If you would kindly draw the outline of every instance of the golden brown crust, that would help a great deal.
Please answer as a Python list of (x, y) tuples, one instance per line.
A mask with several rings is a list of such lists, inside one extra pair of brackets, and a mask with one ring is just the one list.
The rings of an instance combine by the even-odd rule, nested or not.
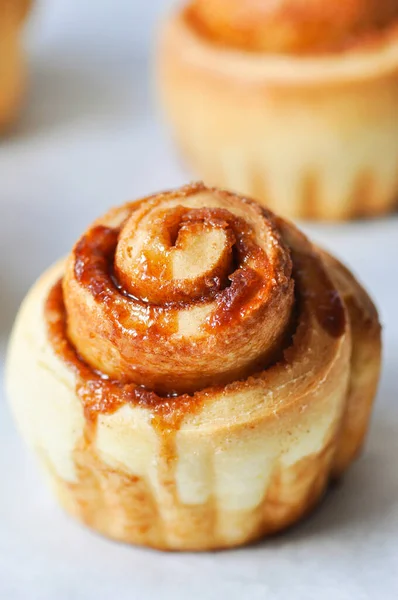
[[(68, 259), (45, 274), (23, 304), (11, 341), (6, 375), (13, 409), (23, 433), (38, 453), (64, 508), (89, 526), (115, 539), (165, 549), (198, 550), (237, 546), (286, 527), (308, 512), (323, 494), (331, 477), (341, 475), (361, 448), (379, 375), (380, 330), (376, 311), (366, 293), (340, 263), (316, 248), (293, 226), (242, 197), (198, 184), (120, 207), (96, 222), (76, 245)], [(143, 305), (154, 308), (153, 299), (179, 318), (178, 336), (160, 321), (146, 336), (144, 354), (138, 317)], [(247, 284), (237, 304), (225, 302), (234, 281), (250, 269), (262, 275), (253, 289)], [(182, 313), (207, 306), (206, 319), (219, 315), (213, 325), (216, 335), (202, 326), (197, 314), (188, 316), (189, 327), (184, 331)], [(238, 380), (232, 380), (228, 364), (237, 363), (247, 372)], [(224, 383), (213, 369), (218, 354), (222, 357), (216, 369), (229, 375)], [(204, 285), (202, 273), (218, 278), (215, 286)], [(167, 336), (175, 360), (163, 351)], [(135, 362), (135, 369), (120, 358), (128, 353)], [(270, 348), (275, 359), (270, 363), (262, 360)], [(195, 344), (199, 354), (199, 373), (195, 373)], [(127, 294), (115, 278), (123, 273)], [(178, 296), (174, 304), (164, 301), (168, 294)], [(104, 244), (103, 230), (114, 232)], [(152, 292), (146, 285), (147, 277), (157, 289)], [(201, 376), (212, 373), (205, 388)], [(160, 347), (157, 371), (153, 358)], [(201, 348), (201, 336), (212, 342)], [(180, 370), (181, 390), (176, 390)], [(191, 256), (190, 248), (201, 249)]]
[(394, 0), (350, 0), (346, 2), (326, 2), (322, 0), (279, 0), (270, 2), (266, 0), (192, 0), (186, 10), (186, 17), (192, 26), (215, 43), (245, 50), (285, 53), (312, 53), (344, 50), (357, 44), (367, 43), (389, 33), (384, 30), (397, 25), (398, 11), (398, 2)]

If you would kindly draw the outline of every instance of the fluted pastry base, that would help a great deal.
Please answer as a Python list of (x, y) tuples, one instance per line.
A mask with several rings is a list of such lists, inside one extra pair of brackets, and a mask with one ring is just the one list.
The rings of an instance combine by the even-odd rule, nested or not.
[[(299, 461), (288, 469), (276, 468), (259, 503), (252, 507), (223, 508), (213, 497), (204, 503), (187, 505), (177, 501), (174, 506), (167, 509), (160, 505), (156, 494), (144, 478), (130, 475), (121, 470), (113, 469), (92, 454), (88, 448), (75, 452), (75, 461), (78, 480), (74, 483), (63, 480), (56, 475), (51, 467), (47, 466), (51, 486), (63, 508), (75, 518), (104, 535), (123, 542), (143, 545), (165, 550), (202, 550), (227, 548), (245, 544), (288, 527), (312, 510), (325, 490), (335, 445), (331, 443), (320, 451)], [(178, 490), (174, 482), (170, 482), (167, 492), (174, 497), (178, 498)], [(234, 487), (239, 485), (239, 480), (234, 480)]]
[[(210, 396), (200, 411), (187, 415), (177, 431), (158, 430), (148, 408), (125, 404), (114, 413), (100, 415), (95, 425), (90, 422), (76, 393), (75, 373), (57, 356), (49, 342), (42, 308), (51, 288), (65, 270), (63, 262), (52, 268), (36, 284), (23, 304), (12, 336), (7, 366), (7, 379), (12, 408), (22, 433), (36, 452), (63, 507), (87, 525), (108, 536), (122, 541), (173, 550), (200, 550), (235, 546), (279, 530), (293, 523), (312, 508), (326, 488), (330, 478), (341, 474), (360, 450), (367, 427), (380, 367), (380, 332), (376, 312), (370, 300), (348, 272), (335, 260), (325, 254), (330, 273), (345, 301), (353, 330), (332, 343), (333, 351), (314, 347), (320, 340), (311, 338), (311, 331), (304, 333), (309, 344), (308, 357), (301, 355), (302, 373), (293, 381), (289, 381), (290, 366), (271, 368), (264, 381), (250, 378), (244, 383), (236, 383)], [(326, 352), (329, 358), (317, 360), (319, 352)]]
[(25, 62), (22, 50), (20, 36), (21, 23), (25, 17), (31, 5), (31, 0), (15, 0), (12, 2), (5, 0), (0, 0), (0, 117), (0, 132), (7, 130), (14, 122), (18, 114), (23, 97), (26, 83), (26, 77)]
[(382, 214), (394, 209), (398, 202), (398, 40), (396, 36), (360, 50), (315, 57), (273, 56), (260, 53), (247, 53), (213, 44), (202, 37), (185, 21), (183, 13), (170, 18), (163, 26), (157, 55), (159, 88), (162, 103), (184, 157), (206, 184), (231, 188), (256, 199), (280, 214), (295, 218), (342, 220), (356, 217)]

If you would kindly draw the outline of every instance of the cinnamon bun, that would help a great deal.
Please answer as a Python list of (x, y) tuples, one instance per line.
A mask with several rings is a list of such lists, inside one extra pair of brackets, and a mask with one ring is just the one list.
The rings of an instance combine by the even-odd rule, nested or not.
[(398, 206), (398, 0), (352, 0), (340, 3), (317, 0), (192, 0), (183, 9), (167, 18), (161, 28), (157, 52), (158, 87), (163, 108), (183, 157), (198, 175), (208, 184), (228, 187), (255, 198), (281, 215), (296, 218), (340, 220), (386, 213)]
[(332, 478), (341, 475), (360, 451), (367, 429), (380, 369), (380, 329), (377, 313), (366, 292), (337, 260), (317, 248), (296, 228), (250, 200), (229, 192), (195, 184), (117, 207), (92, 225), (76, 244), (68, 258), (49, 269), (31, 289), (20, 310), (11, 339), (7, 365), (7, 384), (12, 408), (23, 436), (36, 452), (63, 507), (83, 523), (114, 539), (166, 549), (209, 549), (236, 546), (284, 528), (298, 520), (317, 503)]

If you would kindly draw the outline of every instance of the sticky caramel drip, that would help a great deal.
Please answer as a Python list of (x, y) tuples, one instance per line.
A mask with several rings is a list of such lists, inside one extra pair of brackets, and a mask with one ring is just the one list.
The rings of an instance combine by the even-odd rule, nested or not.
[(80, 356), (68, 339), (67, 332), (67, 317), (63, 299), (62, 280), (59, 280), (51, 289), (46, 301), (45, 310), (49, 339), (55, 352), (74, 373), (77, 381), (76, 388), (77, 394), (81, 400), (88, 423), (95, 424), (99, 414), (111, 414), (126, 404), (144, 407), (150, 409), (154, 416), (154, 423), (160, 429), (177, 429), (186, 411), (192, 412), (200, 403), (198, 398), (186, 394), (178, 396), (176, 394), (161, 396), (150, 390), (132, 383), (124, 383), (116, 380), (112, 380), (91, 368)]

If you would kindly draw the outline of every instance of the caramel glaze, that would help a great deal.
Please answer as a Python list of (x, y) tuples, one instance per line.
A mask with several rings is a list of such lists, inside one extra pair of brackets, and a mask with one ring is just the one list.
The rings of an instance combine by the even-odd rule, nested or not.
[(238, 222), (230, 219), (231, 215), (227, 211), (193, 210), (182, 206), (178, 206), (170, 210), (159, 211), (151, 225), (152, 233), (145, 244), (145, 248), (140, 254), (140, 259), (136, 269), (135, 282), (115, 262), (115, 273), (118, 283), (118, 287), (132, 298), (140, 299), (144, 302), (148, 303), (171, 306), (173, 305), (182, 306), (186, 303), (213, 299), (219, 291), (228, 286), (228, 277), (234, 269), (231, 252), (228, 252), (230, 260), (227, 265), (220, 265), (218, 269), (203, 281), (199, 278), (187, 281), (173, 281), (170, 257), (172, 251), (176, 248), (184, 249), (185, 235), (190, 233), (200, 235), (202, 230), (215, 228), (224, 230), (228, 241), (228, 250), (232, 249), (239, 238)]
[[(175, 301), (168, 300), (170, 289), (173, 285), (170, 274), (161, 269), (164, 262), (156, 243), (149, 245), (145, 252), (145, 279), (157, 288), (157, 297), (162, 299), (162, 304), (158, 305), (148, 302), (147, 298), (138, 297), (125, 289), (120, 280), (120, 271), (114, 271), (114, 258), (120, 230), (99, 225), (91, 229), (77, 244), (74, 251), (75, 264), (74, 269), (76, 279), (80, 285), (88, 289), (92, 297), (106, 309), (106, 317), (112, 325), (111, 338), (116, 344), (121, 336), (124, 340), (131, 334), (136, 341), (140, 337), (143, 344), (156, 345), (158, 339), (171, 336), (177, 329), (178, 309), (213, 300), (215, 308), (202, 326), (203, 331), (215, 332), (249, 315), (253, 307), (266, 300), (271, 279), (267, 254), (256, 243), (252, 229), (245, 220), (232, 214), (228, 210), (217, 208), (189, 209), (179, 206), (176, 211), (169, 236), (171, 243), (178, 235), (178, 230), (204, 222), (207, 227), (224, 229), (228, 235), (231, 248), (231, 273), (217, 274), (207, 282), (201, 296)], [(223, 384), (253, 374), (263, 365), (273, 363), (280, 350), (265, 348), (265, 352), (239, 372), (229, 373), (213, 382), (206, 381), (204, 387), (214, 384)], [(160, 387), (143, 374), (138, 364), (134, 370), (135, 383), (148, 386), (161, 394), (174, 392), (176, 383), (165, 378)], [(131, 381), (130, 377), (121, 371), (116, 377), (125, 383)], [(280, 285), (289, 285), (290, 277), (283, 281), (283, 273), (279, 273)], [(134, 318), (132, 331), (132, 310), (138, 318)], [(193, 351), (188, 343), (186, 353)], [(196, 391), (191, 385), (185, 391)]]
[[(167, 306), (162, 307), (151, 304), (129, 293), (123, 288), (114, 271), (113, 260), (120, 230), (99, 225), (91, 229), (77, 244), (74, 251), (75, 259), (75, 273), (77, 281), (83, 286), (87, 288), (95, 301), (100, 302), (107, 306), (109, 318), (115, 323), (120, 324), (122, 335), (130, 317), (130, 301), (137, 303), (141, 309), (141, 319), (136, 321), (137, 333), (146, 337), (150, 336), (154, 337), (161, 333), (172, 334), (176, 329), (175, 317), (164, 310)], [(121, 332), (115, 331), (113, 335), (117, 336)]]
[(100, 414), (111, 414), (126, 404), (138, 405), (150, 409), (153, 415), (154, 423), (160, 431), (176, 430), (185, 414), (194, 411), (199, 402), (197, 397), (186, 394), (178, 396), (174, 394), (160, 396), (153, 391), (132, 383), (124, 383), (120, 381), (110, 379), (105, 375), (91, 368), (80, 356), (67, 337), (67, 317), (63, 299), (62, 280), (59, 280), (50, 291), (45, 306), (45, 313), (48, 329), (48, 335), (55, 352), (74, 373), (77, 379), (76, 392), (82, 403), (87, 422), (92, 426), (96, 424), (97, 418)]
[[(216, 296), (217, 309), (212, 314), (206, 324), (208, 329), (224, 326), (238, 318), (260, 290), (264, 281), (269, 278), (269, 267), (267, 255), (255, 242), (253, 232), (244, 219), (232, 215), (226, 209), (201, 209), (192, 212), (188, 219), (204, 219), (212, 227), (230, 228), (234, 241), (234, 255), (233, 264), (235, 268), (228, 276), (230, 284), (224, 288), (223, 293)], [(248, 257), (250, 257), (254, 268), (244, 265)]]
[(62, 280), (59, 280), (51, 290), (47, 299), (45, 307), (45, 314), (47, 321), (49, 338), (55, 352), (68, 366), (74, 373), (76, 377), (76, 393), (82, 404), (86, 425), (84, 435), (81, 443), (95, 458), (96, 454), (94, 441), (96, 433), (97, 420), (100, 415), (112, 414), (125, 405), (141, 406), (150, 410), (152, 424), (159, 434), (160, 446), (159, 455), (162, 467), (161, 471), (164, 482), (173, 481), (176, 462), (175, 436), (185, 415), (199, 409), (207, 394), (192, 396), (185, 394), (178, 396), (174, 394), (160, 396), (151, 390), (135, 384), (110, 379), (92, 368), (84, 362), (68, 339), (67, 334), (67, 317), (63, 297)]
[[(141, 406), (151, 410), (156, 428), (163, 433), (177, 430), (184, 416), (193, 412), (200, 407), (206, 397), (206, 390), (199, 395), (179, 394), (172, 393), (162, 396), (145, 387), (110, 379), (105, 375), (93, 369), (82, 359), (67, 337), (67, 317), (63, 299), (62, 280), (59, 280), (51, 289), (46, 302), (45, 311), (49, 338), (55, 352), (75, 374), (77, 379), (76, 392), (82, 403), (86, 420), (91, 426), (95, 426), (99, 414), (111, 414), (126, 404)], [(289, 329), (275, 363), (284, 362), (286, 351), (290, 347), (299, 320), (300, 308), (303, 298), (310, 296), (314, 300), (313, 305), (317, 306), (316, 316), (320, 324), (331, 337), (339, 337), (344, 334), (346, 322), (343, 302), (319, 263), (319, 258), (294, 251), (295, 262), (294, 271), (296, 278), (296, 303), (292, 315)], [(317, 288), (309, 292), (301, 278), (317, 278)], [(212, 386), (208, 391), (209, 397), (220, 390), (223, 386)]]
[(191, 0), (184, 10), (184, 20), (201, 36), (218, 45), (255, 52), (303, 54), (342, 52), (359, 49), (371, 49), (375, 46), (396, 36), (398, 32), (398, 0), (351, 0), (347, 3), (325, 2), (321, 0), (284, 0), (247, 3), (239, 0), (229, 4), (228, 0), (212, 0), (211, 4), (203, 0)]
[[(75, 273), (77, 281), (89, 290), (96, 301), (103, 302), (111, 308), (116, 318), (120, 321), (126, 313), (126, 303), (118, 298), (118, 294), (137, 303), (148, 310), (148, 318), (142, 322), (146, 335), (149, 327), (153, 334), (153, 326), (157, 323), (156, 329), (160, 328), (163, 334), (174, 333), (173, 320), (165, 317), (165, 309), (170, 308), (182, 309), (188, 304), (206, 302), (214, 298), (218, 307), (206, 324), (209, 328), (230, 322), (237, 317), (244, 304), (248, 303), (267, 276), (267, 258), (265, 252), (256, 245), (251, 232), (244, 220), (237, 217), (232, 218), (228, 211), (221, 209), (191, 211), (202, 214), (193, 218), (205, 218), (205, 213), (221, 213), (226, 219), (208, 219), (207, 223), (211, 226), (220, 224), (224, 227), (233, 227), (235, 247), (234, 271), (227, 275), (229, 283), (222, 289), (220, 277), (208, 280), (205, 291), (198, 298), (175, 301), (164, 300), (161, 305), (154, 305), (145, 297), (138, 297), (125, 289), (113, 267), (113, 258), (120, 230), (101, 226), (94, 227), (75, 246)], [(170, 283), (170, 274), (156, 266), (159, 258), (156, 252), (145, 252), (148, 277), (158, 288), (158, 293), (165, 297)], [(256, 269), (261, 269), (261, 276), (258, 271), (244, 265), (245, 256), (255, 257)], [(237, 268), (237, 261), (241, 266)], [(188, 213), (187, 220), (191, 217)], [(240, 227), (241, 231), (236, 235)]]
[[(154, 416), (155, 422), (160, 429), (177, 429), (185, 413), (194, 411), (206, 396), (206, 392), (199, 395), (185, 394), (179, 395), (175, 393), (160, 395), (151, 390), (133, 383), (113, 380), (93, 369), (84, 362), (68, 339), (67, 332), (67, 317), (63, 297), (62, 280), (59, 280), (50, 292), (45, 305), (45, 313), (50, 341), (56, 353), (73, 371), (77, 377), (77, 393), (82, 401), (86, 417), (89, 422), (94, 423), (99, 414), (111, 414), (126, 403), (142, 406), (150, 409)], [(296, 284), (295, 292), (296, 304), (285, 340), (274, 363), (281, 361), (286, 349), (291, 343), (299, 316), (302, 300), (309, 297), (317, 319), (321, 327), (332, 337), (337, 338), (343, 335), (346, 327), (345, 311), (343, 301), (326, 272), (317, 252), (301, 252), (291, 247), (293, 258), (293, 271)], [(117, 233), (114, 229), (102, 228), (103, 249), (113, 250), (117, 239)], [(91, 280), (97, 299), (107, 300), (107, 282), (102, 285), (99, 277), (96, 284)], [(212, 386), (208, 391), (210, 396), (223, 386)], [(76, 268), (81, 274), (82, 262), (77, 260)], [(279, 226), (287, 232), (285, 223), (280, 219)], [(97, 270), (90, 269), (93, 277)], [(100, 263), (104, 258), (100, 253)]]
[[(168, 299), (175, 295), (176, 282), (172, 280), (171, 271), (165, 268), (164, 246), (154, 243), (142, 253), (141, 263), (145, 265), (144, 276), (146, 286), (156, 287), (156, 292), (159, 303), (158, 307), (183, 309), (187, 304), (207, 302), (214, 299), (218, 307), (206, 324), (208, 328), (217, 327), (230, 322), (237, 318), (244, 305), (250, 302), (268, 275), (268, 261), (266, 253), (255, 243), (253, 231), (245, 220), (232, 214), (225, 209), (215, 208), (190, 209), (180, 206), (162, 221), (162, 225), (171, 228), (168, 233), (168, 244), (173, 245), (184, 228), (204, 223), (209, 229), (216, 228), (226, 230), (231, 250), (230, 271), (225, 273), (217, 273), (206, 279), (205, 286), (200, 295), (198, 289), (178, 290), (179, 300)], [(87, 287), (96, 299), (103, 301), (115, 300), (110, 288), (109, 274), (113, 268), (112, 262), (120, 230), (113, 230), (100, 226), (91, 230), (77, 245), (75, 251), (76, 260), (75, 267), (76, 279), (83, 285)], [(113, 284), (123, 296), (147, 306), (153, 304), (147, 297), (142, 295), (140, 287), (132, 289), (121, 270), (116, 269), (111, 278)], [(171, 320), (162, 320), (160, 321), (163, 334), (174, 333)], [(244, 265), (249, 255), (255, 268)], [(156, 317), (161, 313), (157, 310)]]
[[(223, 386), (214, 385), (198, 394), (176, 394), (160, 395), (145, 387), (112, 379), (90, 367), (79, 355), (67, 337), (67, 315), (63, 299), (62, 278), (51, 288), (44, 309), (49, 339), (55, 352), (76, 376), (76, 393), (82, 404), (86, 424), (84, 444), (89, 447), (95, 437), (97, 421), (100, 415), (112, 414), (125, 405), (139, 406), (150, 410), (154, 428), (159, 432), (161, 444), (160, 454), (165, 466), (165, 477), (170, 477), (176, 455), (175, 444), (175, 436), (185, 415), (194, 413), (201, 408), (207, 397), (212, 397), (223, 390)], [(278, 353), (275, 357), (275, 364), (281, 364), (286, 361), (286, 349), (291, 347), (299, 316), (300, 299), (292, 313), (289, 327)]]

